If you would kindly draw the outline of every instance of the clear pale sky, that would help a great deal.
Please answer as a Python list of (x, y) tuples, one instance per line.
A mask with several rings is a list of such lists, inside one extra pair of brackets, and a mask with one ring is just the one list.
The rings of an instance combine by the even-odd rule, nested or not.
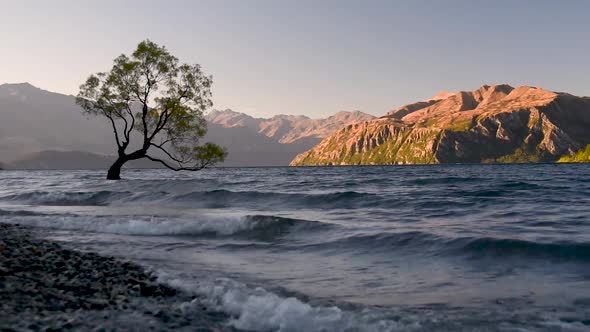
[(182, 61), (200, 63), (206, 72), (214, 76), (214, 108), (230, 108), (257, 116), (270, 116), (281, 113), (323, 117), (342, 110), (359, 110), (378, 115), (403, 104), (428, 98), (440, 91), (473, 90), (486, 83), (508, 83), (514, 85), (533, 85), (580, 95), (590, 95), (590, 1), (581, 0), (445, 1), (346, 0), (206, 1), (63, 1), (0, 0), (0, 83), (28, 82), (47, 90), (76, 95), (77, 88), (90, 73), (109, 70), (112, 59), (122, 53), (129, 53), (138, 42), (147, 38), (164, 45)]

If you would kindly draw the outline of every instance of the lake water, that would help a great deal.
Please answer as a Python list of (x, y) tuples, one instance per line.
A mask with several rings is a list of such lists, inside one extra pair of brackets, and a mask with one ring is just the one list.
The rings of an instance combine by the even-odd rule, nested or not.
[(4, 171), (0, 173), (0, 221), (41, 227), (46, 237), (65, 242), (66, 246), (131, 259), (157, 272), (162, 282), (201, 296), (207, 305), (230, 314), (229, 324), (245, 331), (590, 331), (590, 165), (549, 164), (479, 165), (296, 168), (214, 168), (195, 173), (176, 173), (163, 170), (124, 170), (122, 182), (104, 181), (105, 171)]

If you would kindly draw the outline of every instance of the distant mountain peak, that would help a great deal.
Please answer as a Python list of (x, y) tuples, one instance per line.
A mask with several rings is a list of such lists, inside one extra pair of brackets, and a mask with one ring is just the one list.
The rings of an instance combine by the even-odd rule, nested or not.
[(226, 109), (222, 110), (213, 109), (207, 114), (210, 115), (228, 114), (235, 115), (243, 114), (246, 115), (243, 113), (237, 112), (230, 109)]
[(207, 114), (207, 120), (211, 123), (221, 125), (226, 128), (241, 127), (247, 128), (284, 144), (288, 144), (305, 138), (309, 138), (317, 140), (322, 139), (341, 127), (348, 124), (374, 119), (375, 117), (359, 111), (342, 111), (324, 119), (312, 119), (308, 116), (279, 114), (269, 118), (255, 118), (243, 113), (236, 112), (228, 109), (223, 111), (213, 111)]
[(440, 91), (434, 96), (429, 99), (432, 100), (440, 100), (445, 99), (455, 94), (456, 93), (445, 91)]
[(331, 116), (333, 117), (336, 116), (360, 116), (358, 115), (365, 116), (369, 116), (368, 114), (363, 112), (359, 110), (354, 110), (350, 111), (340, 111)]
[(8, 83), (0, 84), (0, 90), (7, 89), (17, 90), (22, 91), (41, 90), (41, 89), (27, 82), (22, 82), (24, 83)]
[(270, 119), (279, 119), (296, 120), (307, 119), (307, 120), (311, 119), (310, 117), (303, 115), (293, 115), (281, 114), (277, 114), (279, 115), (275, 115)]
[(0, 85), (0, 97), (18, 97), (22, 101), (27, 100), (29, 96), (34, 95), (47, 94), (52, 92), (45, 91), (27, 82), (22, 83), (6, 83)]
[(19, 83), (6, 83), (0, 84), (0, 87), (18, 87), (29, 88), (40, 89), (28, 82), (21, 82)]

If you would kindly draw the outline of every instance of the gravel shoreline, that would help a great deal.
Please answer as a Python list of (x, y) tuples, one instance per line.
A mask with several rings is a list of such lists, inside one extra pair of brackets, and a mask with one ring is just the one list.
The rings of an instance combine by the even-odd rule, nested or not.
[[(224, 325), (228, 317), (221, 313), (209, 311), (194, 297), (157, 282), (155, 277), (138, 265), (109, 257), (66, 249), (54, 242), (37, 238), (32, 229), (18, 225), (0, 224), (0, 331), (55, 331), (59, 330), (136, 331), (152, 330), (157, 331), (176, 330), (199, 331), (236, 331)], [(182, 303), (192, 303), (187, 306)]]

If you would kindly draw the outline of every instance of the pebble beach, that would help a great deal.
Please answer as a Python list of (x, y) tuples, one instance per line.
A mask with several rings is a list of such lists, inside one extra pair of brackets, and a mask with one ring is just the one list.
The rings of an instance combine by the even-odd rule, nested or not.
[[(223, 326), (222, 322), (228, 318), (223, 314), (209, 311), (203, 306), (198, 305), (198, 299), (157, 282), (156, 277), (135, 264), (109, 257), (66, 249), (57, 243), (35, 237), (35, 230), (22, 226), (0, 223), (0, 331), (50, 331), (65, 330), (128, 331), (139, 330), (134, 323), (141, 319), (143, 331), (146, 325), (152, 330), (161, 331), (171, 330), (210, 331), (235, 331)], [(191, 303), (191, 306), (182, 306), (177, 303)]]

